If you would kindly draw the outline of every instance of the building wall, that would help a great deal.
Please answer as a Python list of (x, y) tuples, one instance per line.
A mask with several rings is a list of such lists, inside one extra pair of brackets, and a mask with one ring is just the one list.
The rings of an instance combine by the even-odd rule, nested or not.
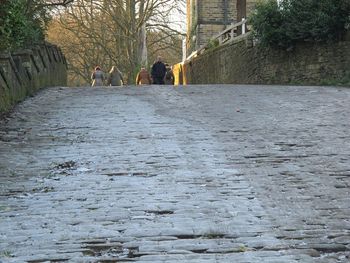
[[(198, 8), (199, 13), (197, 37), (197, 48), (205, 45), (208, 41), (212, 37), (222, 31), (229, 25), (235, 22), (235, 14), (233, 11), (234, 1), (227, 0), (225, 8), (224, 0), (218, 0), (214, 1), (208, 0), (202, 0)], [(226, 15), (224, 10), (226, 9)]]
[[(207, 44), (209, 40), (230, 25), (237, 22), (250, 14), (254, 7), (257, 0), (187, 0), (187, 20), (188, 24), (187, 45), (188, 54)], [(240, 10), (236, 9), (240, 7)]]

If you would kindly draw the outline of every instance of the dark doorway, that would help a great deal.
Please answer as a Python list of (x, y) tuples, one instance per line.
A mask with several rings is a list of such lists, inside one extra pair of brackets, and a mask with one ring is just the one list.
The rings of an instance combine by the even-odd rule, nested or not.
[[(237, 22), (239, 22), (243, 19), (241, 18), (246, 18), (246, 0), (237, 0)], [(237, 32), (239, 36), (242, 32), (242, 28), (240, 27), (238, 27)]]
[(246, 18), (246, 0), (237, 0), (237, 22), (239, 22), (243, 19), (241, 18)]

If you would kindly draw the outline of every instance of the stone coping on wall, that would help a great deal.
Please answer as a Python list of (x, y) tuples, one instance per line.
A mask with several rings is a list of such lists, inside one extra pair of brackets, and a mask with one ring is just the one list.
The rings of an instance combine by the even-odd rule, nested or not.
[(11, 53), (5, 52), (0, 54), (0, 113), (5, 112), (17, 103), (25, 98), (26, 96), (31, 95), (38, 90), (45, 87), (54, 86), (66, 86), (67, 76), (67, 65), (66, 60), (60, 48), (54, 45), (47, 43), (30, 48), (19, 50)]

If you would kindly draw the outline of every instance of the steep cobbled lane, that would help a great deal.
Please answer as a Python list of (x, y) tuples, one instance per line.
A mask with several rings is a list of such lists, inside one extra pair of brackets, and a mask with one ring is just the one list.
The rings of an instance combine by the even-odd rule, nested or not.
[(350, 89), (329, 87), (249, 86), (232, 85), (181, 86), (155, 86), (112, 88), (49, 88), (19, 104), (13, 112), (0, 123), (0, 262), (189, 262), (265, 263), (280, 262), (350, 262)]

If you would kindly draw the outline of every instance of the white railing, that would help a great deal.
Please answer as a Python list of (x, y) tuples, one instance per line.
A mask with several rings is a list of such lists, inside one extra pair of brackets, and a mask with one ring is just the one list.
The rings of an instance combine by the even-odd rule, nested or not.
[[(213, 37), (210, 41), (215, 43), (217, 40), (219, 46), (225, 44), (232, 42), (233, 40), (239, 36), (243, 35), (247, 33), (246, 27), (247, 19), (243, 18), (242, 21), (239, 22), (231, 25), (221, 32)], [(202, 53), (207, 49), (210, 48), (210, 44), (208, 44), (191, 53), (191, 55), (187, 57), (185, 61), (190, 59)]]
[[(217, 35), (212, 38), (213, 41), (217, 40), (219, 41), (219, 45), (223, 44), (227, 42), (231, 42), (234, 38), (240, 35), (244, 35), (246, 32), (246, 23), (247, 21), (244, 17), (240, 22), (233, 24)], [(239, 30), (240, 28), (240, 32)]]

